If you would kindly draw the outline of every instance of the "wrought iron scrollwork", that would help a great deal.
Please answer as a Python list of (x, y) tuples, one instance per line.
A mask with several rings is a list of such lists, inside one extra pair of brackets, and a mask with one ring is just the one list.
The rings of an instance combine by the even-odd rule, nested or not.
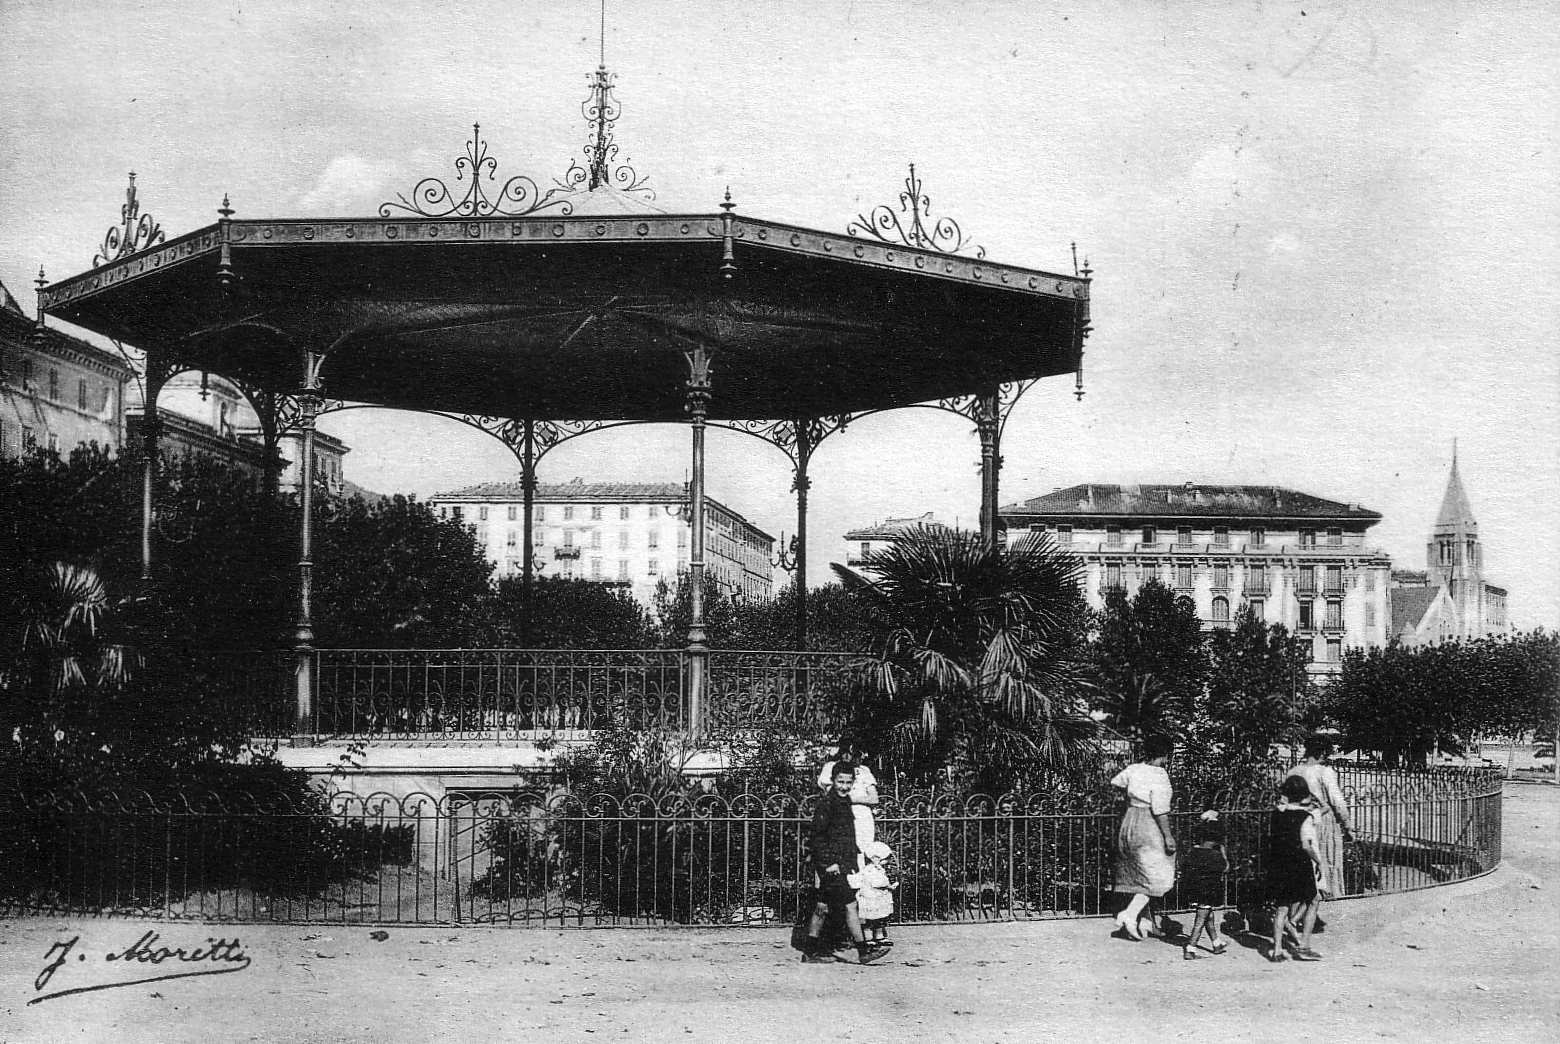
[(711, 422), (712, 426), (750, 435), (769, 443), (786, 454), (794, 466), (805, 461), (798, 461), (798, 448), (802, 441), (801, 434), (806, 433), (806, 457), (810, 455), (820, 442), (831, 435), (843, 432), (856, 416), (848, 413), (810, 418), (802, 421), (762, 419), (736, 419)]
[(149, 214), (141, 214), (135, 184), (136, 174), (130, 171), (125, 203), (121, 207), (121, 224), (108, 228), (99, 251), (93, 258), (92, 265), (96, 267), (112, 262), (163, 242), (164, 234), (158, 222)]
[(456, 181), (470, 180), (464, 194), (457, 198), (445, 181), (434, 176), (425, 177), (416, 184), (410, 194), (399, 194), (396, 200), (384, 202), (378, 210), (382, 217), (397, 216), (397, 211), (412, 216), (435, 218), (460, 217), (519, 217), (554, 208), (563, 215), (572, 214), (572, 206), (565, 197), (563, 187), (552, 188), (543, 193), (533, 179), (523, 174), (513, 176), (503, 183), (495, 198), (489, 196), (482, 181), (496, 182), (497, 160), (487, 154), (487, 143), (480, 138), (480, 124), (473, 123), (473, 137), (467, 142), (465, 155), (455, 160)]
[(573, 193), (583, 187), (587, 192), (606, 185), (651, 201), (655, 198), (655, 192), (648, 184), (648, 179), (642, 175), (627, 161), (617, 161), (619, 148), (613, 137), (615, 123), (621, 114), (621, 104), (614, 95), (616, 76), (601, 64), (592, 76), (589, 94), (581, 106), (582, 115), (591, 129), (591, 140), (583, 147), (584, 164), (577, 159), (555, 183), (562, 189)]
[(880, 204), (865, 214), (859, 214), (847, 227), (847, 233), (853, 236), (862, 233), (888, 243), (897, 242), (906, 246), (948, 254), (957, 253), (968, 246), (973, 246), (975, 257), (984, 259), (984, 248), (971, 243), (955, 220), (948, 217), (931, 217), (931, 198), (923, 192), (914, 164), (910, 164), (904, 191), (900, 193), (897, 211), (888, 204)]

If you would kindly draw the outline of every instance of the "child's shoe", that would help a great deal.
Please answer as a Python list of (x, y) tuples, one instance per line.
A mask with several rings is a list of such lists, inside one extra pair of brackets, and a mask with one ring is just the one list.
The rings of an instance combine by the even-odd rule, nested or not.
[(888, 956), (889, 949), (877, 946), (863, 945), (858, 948), (858, 964), (865, 965), (873, 963)]

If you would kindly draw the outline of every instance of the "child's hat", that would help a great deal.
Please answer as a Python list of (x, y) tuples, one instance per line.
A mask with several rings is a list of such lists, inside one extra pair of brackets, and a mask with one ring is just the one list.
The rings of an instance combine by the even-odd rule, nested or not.
[(863, 846), (862, 851), (868, 858), (876, 862), (880, 862), (892, 856), (892, 851), (888, 845), (879, 841), (873, 841)]

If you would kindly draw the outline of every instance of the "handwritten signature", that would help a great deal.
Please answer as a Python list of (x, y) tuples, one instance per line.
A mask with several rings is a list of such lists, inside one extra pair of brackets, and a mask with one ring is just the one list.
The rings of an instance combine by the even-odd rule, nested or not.
[(45, 964), (35, 980), (35, 992), (40, 994), (26, 1001), (29, 1005), (70, 995), (174, 979), (238, 972), (250, 966), (251, 961), (238, 939), (205, 939), (206, 945), (187, 948), (159, 945), (160, 933), (148, 930), (134, 943), (120, 951), (109, 951), (102, 956), (102, 963), (121, 966), (130, 973), (191, 965), (200, 966), (178, 970), (161, 970), (155, 974), (89, 985), (61, 988), (45, 993), (57, 974), (74, 958), (77, 966), (89, 962), (89, 956), (80, 945), (80, 935), (53, 944), (44, 956)]

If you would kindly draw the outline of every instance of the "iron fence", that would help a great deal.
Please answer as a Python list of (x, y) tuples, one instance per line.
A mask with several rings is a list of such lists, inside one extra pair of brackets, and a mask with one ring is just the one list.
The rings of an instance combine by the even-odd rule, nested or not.
[[(688, 654), (685, 650), (323, 649), (312, 651), (314, 686), (309, 731), (318, 738), (370, 741), (424, 739), (503, 742), (549, 735), (568, 737), (611, 723), (637, 729), (687, 729)], [(840, 698), (852, 683), (856, 657), (843, 653), (715, 650), (708, 654), (706, 715), (720, 715), (754, 723), (828, 724)], [(223, 698), (238, 702), (256, 737), (273, 738), (294, 734), (297, 653), (218, 653), (215, 671)]]
[[(817, 793), (651, 794), (577, 793), (561, 785), (503, 792), (453, 793), (445, 797), (335, 794), (326, 799), (83, 797), (0, 795), (11, 828), (0, 840), (0, 913), (120, 914), (179, 919), (290, 922), (584, 926), (767, 924), (792, 922), (809, 905), (811, 880), (805, 837)], [(1051, 792), (999, 796), (899, 792), (886, 794), (877, 814), (877, 834), (897, 853), (896, 919), (924, 923), (1091, 916), (1115, 909), (1111, 873), (1117, 814), (1095, 802), (1062, 811)], [(1357, 842), (1346, 847), (1344, 894), (1361, 895), (1403, 891), (1475, 877), (1496, 867), (1501, 857), (1501, 781), (1495, 772), (1407, 772), (1375, 769), (1347, 785)], [(1259, 906), (1269, 811), (1239, 807), (1224, 812), (1231, 858), (1230, 905)], [(1196, 812), (1175, 813), (1177, 833), (1189, 837)]]

